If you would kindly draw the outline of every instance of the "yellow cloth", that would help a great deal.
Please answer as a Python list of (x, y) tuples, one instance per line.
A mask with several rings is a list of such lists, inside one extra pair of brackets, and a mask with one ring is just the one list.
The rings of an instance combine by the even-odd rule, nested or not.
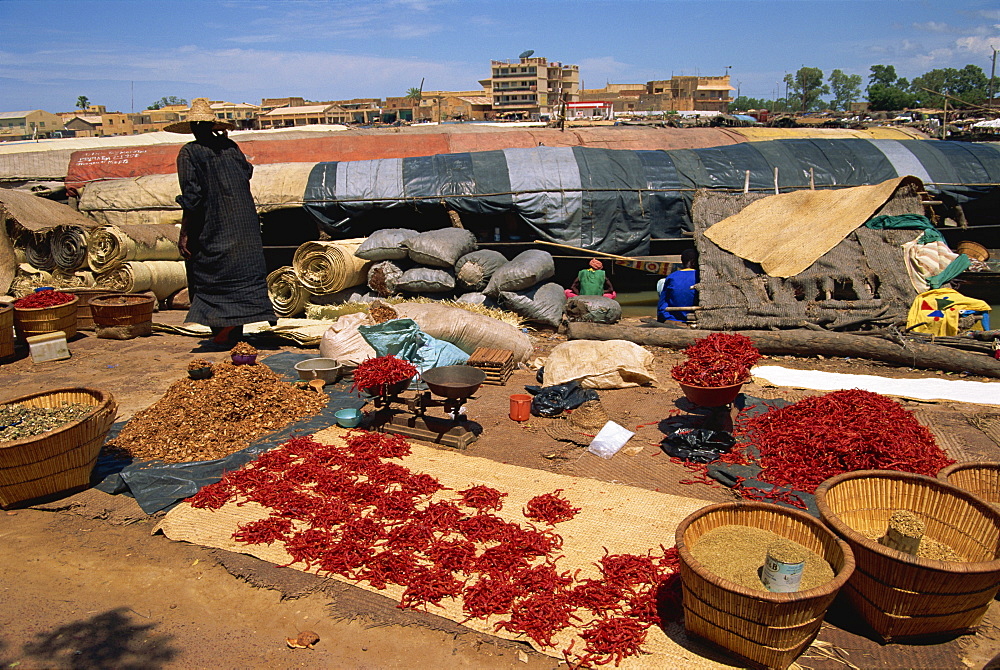
[(959, 314), (962, 310), (982, 311), (990, 311), (990, 305), (983, 301), (965, 296), (951, 289), (941, 288), (918, 293), (908, 313), (907, 328), (915, 332), (943, 336), (949, 336), (958, 334)]

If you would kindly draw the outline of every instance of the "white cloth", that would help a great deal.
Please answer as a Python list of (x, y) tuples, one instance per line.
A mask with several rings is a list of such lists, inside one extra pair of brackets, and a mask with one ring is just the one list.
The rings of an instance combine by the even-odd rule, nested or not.
[(777, 386), (832, 391), (850, 389), (860, 389), (892, 396), (924, 400), (952, 401), (1000, 406), (1000, 382), (980, 382), (961, 380), (949, 380), (937, 378), (904, 379), (888, 378), (870, 375), (832, 373), (814, 370), (804, 370), (790, 369), (779, 366), (758, 366), (751, 370), (752, 376)]

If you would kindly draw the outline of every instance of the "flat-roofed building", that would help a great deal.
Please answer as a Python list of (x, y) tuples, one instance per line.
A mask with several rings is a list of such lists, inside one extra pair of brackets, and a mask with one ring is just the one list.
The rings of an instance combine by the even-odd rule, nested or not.
[(563, 102), (579, 102), (579, 66), (550, 61), (541, 57), (522, 57), (517, 60), (491, 60), (491, 77), (481, 80), (486, 96), (491, 98), (493, 115), (499, 118), (517, 118), (534, 119), (555, 115)]
[(57, 115), (41, 110), (0, 112), (0, 140), (18, 140), (44, 138), (50, 137), (53, 132), (64, 129), (63, 120)]
[(266, 129), (325, 124), (335, 124), (342, 123), (348, 113), (336, 105), (325, 103), (320, 104), (277, 108), (262, 114), (258, 118), (260, 129)]

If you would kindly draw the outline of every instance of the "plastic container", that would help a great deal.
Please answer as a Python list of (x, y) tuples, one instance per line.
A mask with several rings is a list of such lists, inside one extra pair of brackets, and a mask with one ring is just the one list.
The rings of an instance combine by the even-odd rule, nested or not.
[(361, 422), (363, 416), (360, 410), (356, 409), (343, 409), (336, 412), (335, 415), (338, 425), (345, 428), (352, 428), (358, 426)]
[(533, 396), (526, 394), (514, 394), (510, 396), (510, 405), (509, 416), (511, 420), (519, 422), (525, 421), (530, 418), (530, 407)]
[(50, 361), (67, 359), (71, 356), (67, 342), (66, 334), (60, 331), (26, 337), (33, 363), (41, 363)]
[(231, 354), (231, 360), (234, 365), (254, 365), (256, 362), (257, 354)]
[(340, 363), (334, 359), (318, 357), (297, 362), (294, 367), (298, 374), (301, 380), (310, 381), (316, 379), (320, 379), (326, 384), (331, 384), (336, 382), (340, 375), (341, 367)]

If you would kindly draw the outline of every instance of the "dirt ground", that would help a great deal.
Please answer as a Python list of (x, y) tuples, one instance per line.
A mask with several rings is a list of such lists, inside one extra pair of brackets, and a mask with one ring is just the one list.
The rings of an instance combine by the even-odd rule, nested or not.
[[(0, 513), (0, 668), (369, 668), (406, 667), (553, 668), (560, 663), (521, 644), (476, 633), (429, 613), (398, 610), (393, 601), (344, 585), (235, 554), (171, 541), (151, 532), (158, 518), (145, 516), (131, 499), (90, 490), (40, 505)], [(484, 386), (468, 406), (468, 416), (483, 426), (483, 434), (466, 453), (502, 462), (633, 485), (714, 502), (733, 499), (725, 488), (683, 483), (690, 473), (671, 462), (659, 447), (671, 413), (691, 421), (704, 420), (669, 379), (669, 368), (681, 359), (681, 353), (652, 347), (658, 384), (652, 387), (601, 392), (601, 400), (610, 418), (637, 432), (628, 449), (607, 462), (585, 452), (577, 443), (554, 439), (553, 420), (535, 418), (520, 424), (508, 419), (508, 396), (535, 382), (530, 370), (517, 370), (506, 386)], [(101, 340), (87, 332), (71, 343), (72, 359), (36, 365), (23, 356), (0, 367), (0, 401), (43, 389), (81, 385), (111, 390), (121, 407), (119, 418), (126, 418), (156, 401), (171, 383), (184, 376), (188, 360), (197, 355), (220, 361), (223, 354), (205, 354), (196, 338), (161, 334), (129, 341)], [(916, 645), (878, 645), (847, 611), (834, 607), (816, 645), (798, 660), (802, 668), (985, 668), (1000, 651), (1000, 605), (995, 601), (980, 634)], [(1000, 447), (971, 421), (1000, 413), (997, 406), (906, 402), (953, 456), (961, 460), (1000, 460)], [(933, 374), (858, 360), (770, 357), (761, 364), (898, 377), (923, 377)], [(799, 399), (807, 392), (748, 384), (743, 392), (760, 397)], [(322, 639), (314, 650), (292, 650), (283, 641), (303, 630), (314, 630)], [(565, 339), (555, 333), (535, 333), (536, 355), (542, 356)], [(263, 356), (278, 351), (315, 351), (255, 340)], [(163, 323), (181, 323), (183, 312), (161, 312), (155, 318)]]

